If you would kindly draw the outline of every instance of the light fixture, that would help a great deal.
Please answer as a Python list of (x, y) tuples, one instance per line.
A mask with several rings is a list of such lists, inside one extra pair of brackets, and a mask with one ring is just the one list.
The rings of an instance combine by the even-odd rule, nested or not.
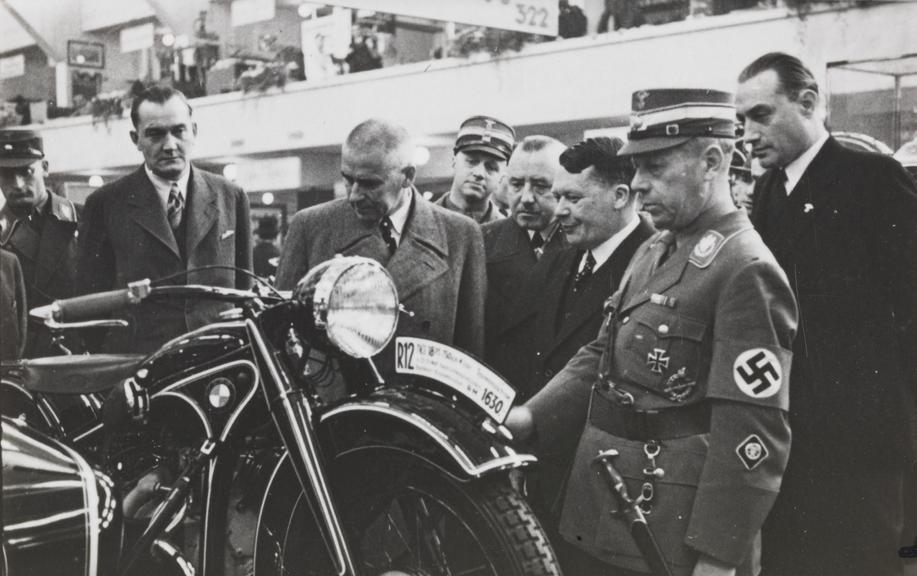
[(422, 146), (416, 146), (414, 152), (413, 156), (414, 166), (422, 166), (429, 162), (431, 155), (429, 148)]
[(275, 197), (273, 193), (269, 192), (266, 192), (262, 194), (261, 200), (262, 204), (266, 205), (270, 205), (274, 203)]
[(103, 177), (97, 174), (93, 174), (88, 178), (88, 183), (90, 187), (97, 188), (103, 185), (104, 183)]
[(175, 36), (171, 33), (166, 33), (162, 35), (161, 41), (164, 46), (169, 47), (173, 46), (175, 42)]
[(238, 175), (238, 166), (234, 163), (229, 163), (224, 166), (222, 172), (224, 177), (231, 181), (235, 181)]

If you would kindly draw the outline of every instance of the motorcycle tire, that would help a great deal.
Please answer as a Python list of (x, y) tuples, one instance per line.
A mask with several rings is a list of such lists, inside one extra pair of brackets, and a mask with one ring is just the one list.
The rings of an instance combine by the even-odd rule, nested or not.
[[(527, 503), (509, 484), (505, 476), (461, 481), (427, 463), (407, 455), (395, 454), (383, 459), (377, 456), (370, 460), (358, 453), (336, 459), (332, 465), (330, 485), (351, 546), (357, 573), (361, 576), (444, 576), (458, 574), (500, 576), (560, 576), (556, 558), (543, 530)], [(284, 477), (275, 476), (262, 507), (254, 574), (326, 576), (334, 571), (311, 511), (312, 505), (301, 491), (291, 467), (286, 461)]]

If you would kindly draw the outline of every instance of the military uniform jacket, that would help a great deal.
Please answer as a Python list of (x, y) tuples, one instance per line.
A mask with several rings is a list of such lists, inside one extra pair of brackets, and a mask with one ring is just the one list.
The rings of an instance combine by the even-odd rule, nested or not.
[(794, 456), (822, 468), (843, 469), (852, 462), (873, 468), (904, 470), (917, 460), (917, 279), (917, 186), (901, 166), (891, 157), (846, 149), (829, 137), (777, 214), (773, 214), (776, 193), (774, 171), (767, 172), (757, 181), (754, 224), (786, 272), (799, 303), (800, 329), (794, 350), (793, 382), (790, 411), (794, 432)]
[[(589, 464), (599, 450), (614, 448), (622, 452), (615, 463), (628, 480), (631, 495), (636, 497), (646, 479), (641, 471), (650, 464), (645, 451), (650, 439), (658, 440), (660, 450), (655, 462), (666, 474), (656, 482), (649, 522), (661, 543), (665, 557), (677, 574), (690, 574), (699, 551), (734, 566), (755, 564), (760, 526), (775, 500), (788, 455), (790, 434), (786, 416), (792, 340), (796, 329), (796, 306), (785, 275), (741, 211), (735, 211), (711, 221), (699, 222), (695, 232), (679, 236), (679, 249), (654, 271), (668, 232), (659, 233), (638, 250), (620, 290), (607, 302), (605, 321), (597, 339), (583, 348), (547, 386), (527, 404), (533, 410), (539, 442), (545, 451), (565, 433), (564, 425), (592, 409), (581, 439), (562, 511), (561, 531), (568, 540), (610, 563), (641, 571), (646, 569), (623, 521), (608, 514), (615, 506), (610, 489)], [(622, 422), (601, 414), (658, 411), (657, 422), (677, 421), (688, 412), (707, 414), (701, 431), (680, 434), (675, 430), (640, 438), (640, 430), (623, 430)], [(618, 395), (597, 384), (607, 380), (633, 400), (630, 406), (616, 404)]]
[[(505, 328), (510, 312), (517, 303), (528, 283), (528, 276), (538, 261), (532, 248), (528, 232), (522, 228), (510, 217), (482, 226), (486, 256), (488, 285), (487, 290), (487, 304), (485, 318), (486, 333), (485, 340), (485, 359), (490, 363), (497, 364), (499, 335)], [(552, 232), (547, 242), (542, 248), (543, 253), (549, 253), (567, 247), (565, 238), (554, 223), (547, 228)]]
[[(338, 199), (300, 211), (292, 219), (277, 271), (276, 286), (283, 290), (292, 289), (311, 268), (340, 254), (371, 258), (383, 264), (392, 276), (401, 302), (414, 315), (401, 314), (396, 335), (425, 338), (452, 345), (477, 355), (482, 353), (484, 303), (486, 280), (483, 244), (479, 228), (471, 219), (433, 205), (412, 190), (412, 208), (396, 251), (391, 257), (378, 226), (365, 224), (359, 220), (346, 199)], [(394, 361), (391, 343), (381, 354), (380, 369), (390, 368)]]
[[(27, 293), (28, 305), (33, 308), (49, 304), (54, 300), (75, 296), (75, 285), (78, 226), (81, 207), (53, 193), (49, 193), (47, 205), (41, 217), (41, 234), (34, 257), (29, 255), (30, 249), (20, 243), (20, 236), (14, 232), (3, 247), (17, 255), (22, 266)], [(56, 347), (52, 347), (50, 334), (41, 322), (29, 318), (24, 357), (33, 357), (62, 353)], [(23, 263), (31, 259), (30, 265)]]
[[(166, 209), (142, 166), (133, 173), (91, 193), (85, 205), (80, 234), (77, 274), (77, 292), (83, 294), (126, 287), (129, 282), (147, 278), (154, 280), (173, 275), (168, 284), (197, 284), (244, 289), (250, 287), (250, 278), (244, 273), (221, 269), (212, 269), (181, 276), (184, 271), (210, 265), (225, 265), (252, 271), (252, 240), (248, 198), (241, 188), (218, 176), (192, 168), (183, 216), (185, 229), (185, 246), (181, 250), (167, 219)], [(107, 351), (151, 352), (169, 339), (217, 320), (220, 311), (229, 308), (227, 304), (197, 300), (148, 303), (127, 311), (130, 329), (112, 329), (102, 347)]]

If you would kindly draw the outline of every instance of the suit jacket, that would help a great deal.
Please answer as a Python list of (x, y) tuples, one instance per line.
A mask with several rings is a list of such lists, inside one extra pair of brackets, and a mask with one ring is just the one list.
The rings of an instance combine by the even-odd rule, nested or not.
[(778, 218), (769, 217), (769, 205), (774, 199), (775, 174), (770, 170), (757, 183), (754, 223), (786, 272), (800, 306), (800, 331), (795, 343), (790, 405), (794, 457), (829, 466), (875, 465), (899, 468), (917, 458), (917, 422), (913, 360), (917, 349), (914, 328), (917, 267), (915, 233), (917, 229), (917, 188), (902, 167), (890, 157), (848, 150), (829, 137), (792, 192)]
[[(46, 305), (57, 299), (74, 296), (78, 227), (81, 206), (50, 192), (48, 202), (42, 217), (41, 232), (37, 250), (32, 257), (27, 246), (21, 245), (15, 232), (4, 247), (13, 252), (19, 257), (25, 281), (28, 305), (33, 308)], [(29, 318), (24, 357), (35, 357), (61, 353), (59, 349), (51, 346), (51, 335), (42, 322)]]
[(28, 312), (24, 279), (18, 259), (13, 253), (5, 250), (0, 250), (0, 334), (0, 360), (15, 360), (21, 358), (25, 345), (25, 340), (27, 329), (27, 316)]
[[(528, 282), (528, 275), (538, 261), (532, 249), (528, 232), (522, 228), (511, 217), (482, 225), (486, 255), (488, 286), (485, 320), (485, 358), (488, 363), (496, 364), (498, 351), (494, 345), (499, 342), (499, 336), (506, 324), (509, 312), (513, 307)], [(548, 229), (553, 231), (543, 250), (544, 254), (565, 248), (568, 244), (554, 222)]]
[[(369, 257), (382, 263), (392, 276), (401, 302), (413, 315), (401, 314), (396, 335), (421, 337), (452, 345), (479, 356), (482, 351), (485, 286), (484, 248), (479, 228), (471, 219), (433, 205), (412, 189), (412, 207), (397, 250), (391, 257), (378, 226), (367, 225), (359, 220), (346, 199), (339, 199), (299, 211), (291, 220), (290, 231), (285, 241), (277, 273), (276, 285), (281, 290), (291, 289), (313, 267), (339, 254)], [(389, 371), (394, 360), (392, 343), (376, 357), (381, 370)]]
[(518, 402), (524, 402), (544, 386), (581, 347), (594, 339), (602, 323), (604, 301), (616, 290), (626, 268), (638, 247), (653, 234), (654, 228), (642, 218), (637, 228), (625, 238), (606, 262), (596, 270), (570, 307), (566, 318), (559, 318), (563, 313), (563, 300), (575, 275), (582, 251), (576, 248), (568, 247), (546, 253), (532, 270), (529, 280), (517, 296), (517, 302), (507, 316), (507, 322), (497, 334), (494, 349), (493, 365), (519, 392)]
[[(181, 274), (196, 268), (211, 265), (231, 266), (252, 271), (252, 240), (248, 200), (241, 188), (218, 176), (192, 167), (184, 212), (185, 230), (185, 260), (168, 222), (165, 207), (142, 166), (138, 170), (93, 192), (87, 199), (80, 231), (77, 290), (81, 294), (120, 288), (135, 280), (170, 277), (164, 284), (199, 284), (244, 289), (251, 285), (247, 274), (220, 269)], [(122, 329), (115, 329), (107, 337), (103, 347), (106, 351), (150, 352), (169, 339), (218, 319), (218, 313), (229, 306), (200, 300), (145, 303), (127, 312), (131, 325), (128, 337)]]

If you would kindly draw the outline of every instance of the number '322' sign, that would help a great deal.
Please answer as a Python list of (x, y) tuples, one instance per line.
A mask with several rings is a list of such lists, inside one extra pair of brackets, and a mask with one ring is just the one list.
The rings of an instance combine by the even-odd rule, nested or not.
[(424, 339), (405, 337), (397, 337), (396, 342), (396, 372), (429, 378), (441, 382), (472, 401), (500, 424), (504, 421), (515, 397), (516, 391), (497, 374), (470, 355), (443, 344)]

